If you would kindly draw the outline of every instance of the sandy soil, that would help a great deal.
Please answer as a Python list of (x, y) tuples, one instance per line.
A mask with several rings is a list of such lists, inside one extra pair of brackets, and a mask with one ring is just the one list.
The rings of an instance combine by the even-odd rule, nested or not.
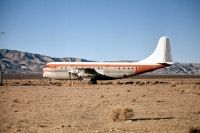
[[(200, 79), (194, 79), (190, 78), (188, 79), (129, 79), (110, 81), (98, 82), (98, 85), (89, 85), (84, 82), (81, 83), (77, 81), (71, 87), (69, 82), (65, 81), (53, 81), (54, 84), (49, 85), (47, 80), (43, 79), (19, 80), (7, 80), (5, 85), (0, 87), (0, 132), (5, 133), (9, 132), (40, 133), (46, 132), (75, 133), (95, 133), (118, 132), (122, 133), (131, 132), (156, 132), (183, 133), (188, 132), (192, 127), (195, 128), (200, 126)], [(132, 110), (132, 114), (120, 120), (116, 120), (116, 110), (128, 109)]]

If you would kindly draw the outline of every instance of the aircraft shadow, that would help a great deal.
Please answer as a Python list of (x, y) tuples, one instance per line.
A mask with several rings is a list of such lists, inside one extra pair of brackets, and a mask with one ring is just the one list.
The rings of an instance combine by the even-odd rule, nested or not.
[(156, 117), (152, 118), (131, 118), (126, 120), (136, 121), (140, 121), (151, 120), (168, 120), (176, 118), (174, 117)]

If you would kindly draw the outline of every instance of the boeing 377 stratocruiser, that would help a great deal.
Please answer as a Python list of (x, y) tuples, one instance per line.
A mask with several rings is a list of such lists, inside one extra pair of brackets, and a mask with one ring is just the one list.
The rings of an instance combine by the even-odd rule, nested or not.
[(171, 55), (170, 42), (168, 38), (166, 37), (161, 37), (155, 50), (149, 57), (141, 61), (135, 62), (82, 62), (53, 62), (47, 63), (47, 64), (43, 69), (43, 77), (45, 77), (51, 79), (69, 80), (86, 79), (90, 79), (90, 83), (96, 84), (98, 79), (99, 80), (104, 80), (117, 79), (134, 76), (140, 74), (151, 71), (169, 66), (173, 64)]

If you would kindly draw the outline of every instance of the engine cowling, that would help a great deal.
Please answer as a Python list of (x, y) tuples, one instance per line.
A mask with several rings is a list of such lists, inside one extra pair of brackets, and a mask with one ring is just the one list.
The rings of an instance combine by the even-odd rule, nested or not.
[(94, 75), (96, 74), (92, 73), (85, 72), (84, 68), (83, 70), (81, 69), (73, 69), (68, 72), (79, 77), (80, 78), (92, 78), (96, 76)]
[(69, 72), (73, 74), (78, 75), (79, 71), (79, 69), (71, 69)]

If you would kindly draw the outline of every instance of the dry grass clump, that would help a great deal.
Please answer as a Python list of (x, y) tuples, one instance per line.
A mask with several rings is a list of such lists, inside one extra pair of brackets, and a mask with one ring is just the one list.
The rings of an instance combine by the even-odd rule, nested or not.
[(121, 109), (122, 108), (116, 108), (118, 109), (113, 109), (112, 112), (112, 120), (115, 121), (123, 121), (131, 119), (133, 116), (133, 109), (129, 108), (125, 108)]
[(30, 86), (31, 85), (31, 81), (27, 81), (23, 83), (20, 84), (26, 86)]
[(189, 133), (200, 133), (200, 127), (193, 127), (189, 129)]
[(171, 82), (170, 85), (170, 87), (176, 87), (177, 86), (175, 82)]
[(13, 82), (13, 84), (17, 84), (17, 85), (21, 83), (19, 82)]
[(137, 102), (137, 99), (134, 98), (130, 101), (133, 103)]
[(153, 80), (152, 85), (156, 85), (159, 84), (159, 81), (154, 81)]
[(19, 103), (21, 102), (17, 99), (13, 99), (12, 102), (15, 103)]
[(128, 84), (126, 85), (131, 84), (131, 85), (135, 82), (130, 81), (129, 82), (125, 82), (125, 84)]
[(137, 81), (136, 80), (135, 85), (145, 85), (145, 82), (141, 81)]

